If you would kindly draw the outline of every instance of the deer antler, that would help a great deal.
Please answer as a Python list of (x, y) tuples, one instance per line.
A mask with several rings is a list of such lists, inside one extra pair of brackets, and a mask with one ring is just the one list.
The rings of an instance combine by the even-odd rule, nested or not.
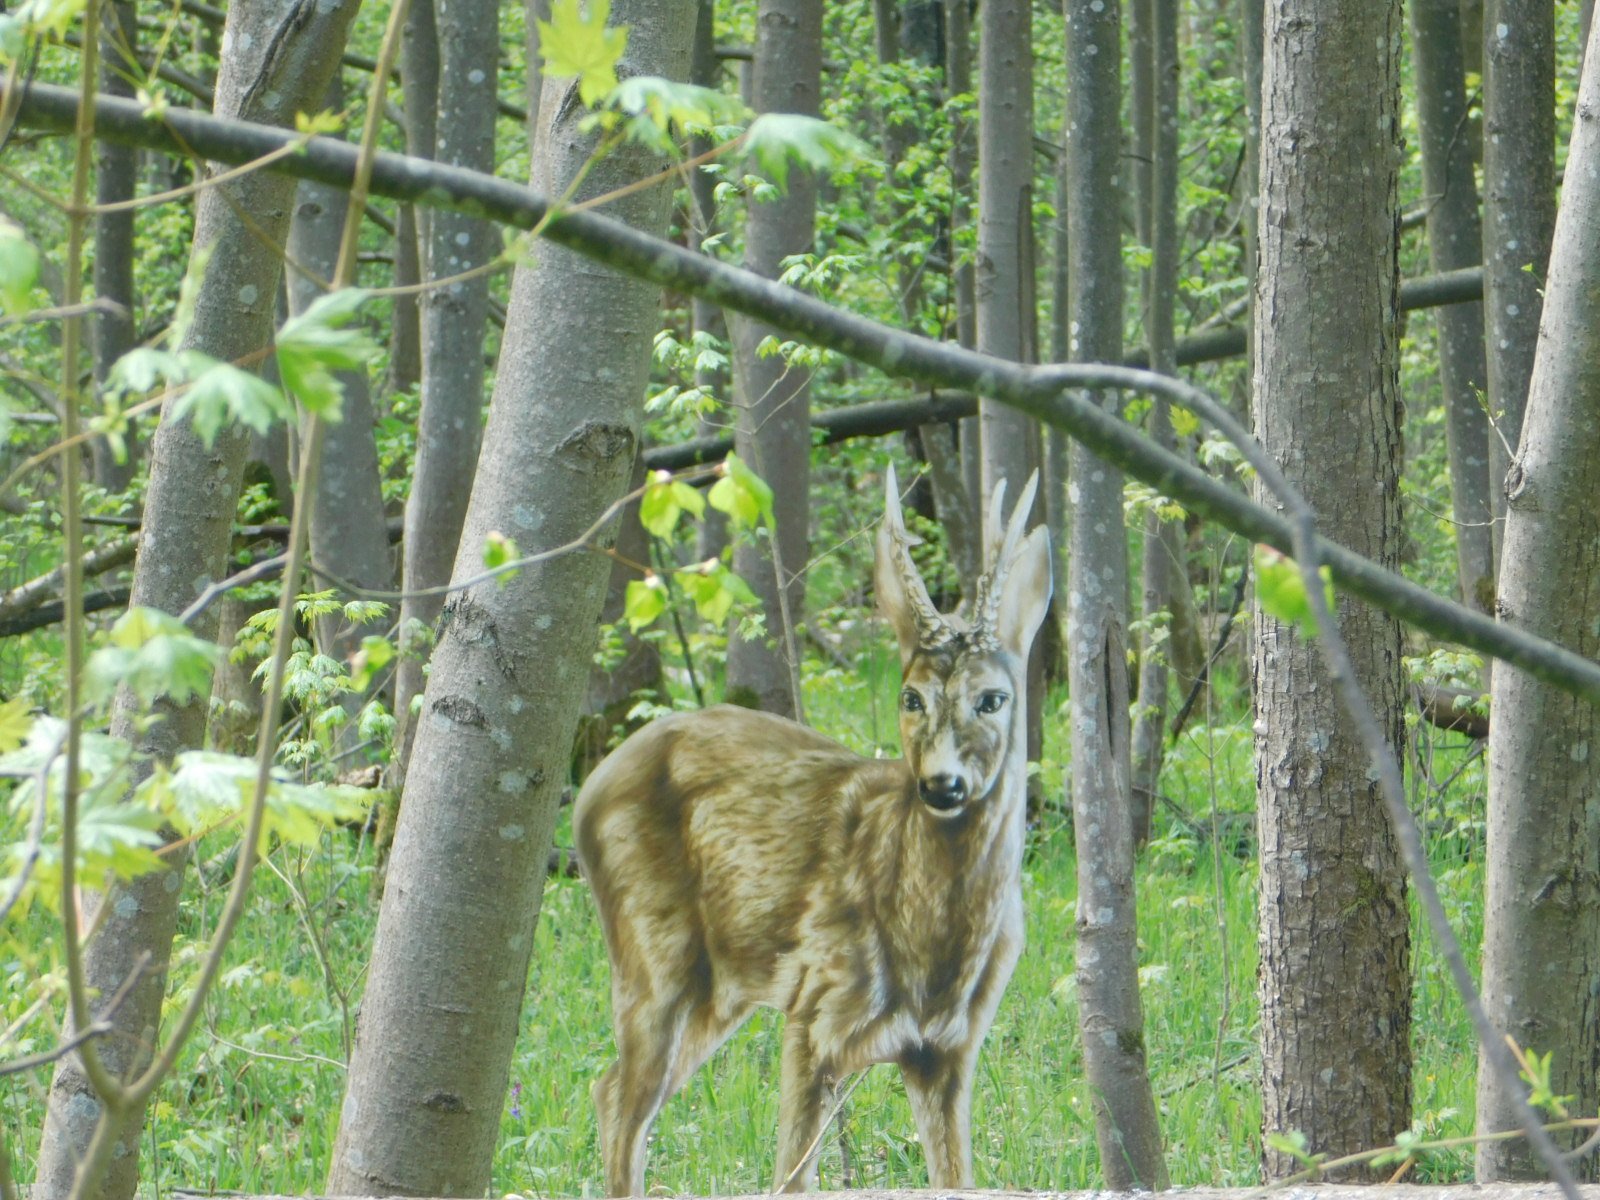
[(890, 463), (886, 479), (885, 520), (890, 542), (892, 560), (905, 592), (907, 602), (915, 621), (919, 643), (926, 649), (935, 649), (949, 644), (956, 636), (955, 630), (948, 624), (933, 603), (922, 580), (911, 559), (909, 551), (913, 541), (905, 526), (894, 467)]
[[(971, 640), (977, 648), (990, 652), (999, 651), (998, 624), (1000, 600), (1037, 491), (1038, 475), (1037, 469), (1030, 476), (1012, 513), (1003, 538), (996, 547), (992, 564), (976, 585)], [(999, 524), (998, 510), (1003, 500), (1006, 481), (1002, 480), (996, 485), (990, 507), (991, 527), (997, 529)]]

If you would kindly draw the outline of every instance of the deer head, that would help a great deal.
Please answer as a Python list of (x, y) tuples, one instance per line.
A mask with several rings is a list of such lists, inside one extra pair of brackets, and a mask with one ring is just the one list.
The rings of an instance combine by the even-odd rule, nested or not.
[(954, 818), (990, 795), (1005, 772), (1010, 751), (1023, 745), (1022, 713), (1027, 653), (1045, 612), (1051, 591), (1051, 560), (1046, 527), (1022, 532), (1037, 489), (1037, 471), (1030, 477), (1008, 523), (1002, 528), (1003, 481), (994, 489), (986, 532), (987, 569), (975, 585), (969, 618), (939, 613), (909, 555), (914, 540), (905, 527), (893, 466), (886, 480), (886, 513), (878, 534), (875, 579), (880, 607), (896, 632), (902, 667), (899, 719), (903, 749), (925, 807), (937, 817)]

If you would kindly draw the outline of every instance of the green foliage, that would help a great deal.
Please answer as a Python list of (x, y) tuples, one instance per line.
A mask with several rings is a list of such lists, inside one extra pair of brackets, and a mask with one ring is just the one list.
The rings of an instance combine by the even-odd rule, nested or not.
[(611, 0), (588, 0), (586, 13), (578, 0), (553, 0), (550, 21), (537, 20), (540, 53), (544, 60), (543, 73), (552, 78), (578, 77), (580, 98), (586, 106), (593, 107), (617, 86), (616, 66), (626, 49), (627, 27), (607, 28)]
[(497, 531), (490, 531), (485, 535), (482, 559), (486, 570), (497, 572), (497, 582), (503, 587), (518, 571), (510, 565), (515, 563), (522, 557), (514, 539)]
[(359, 289), (347, 288), (324, 295), (282, 326), (275, 338), (277, 366), (285, 388), (309, 411), (331, 421), (340, 421), (344, 387), (333, 372), (363, 369), (380, 349), (363, 328), (351, 327), (370, 294)]
[(91, 653), (85, 668), (86, 692), (91, 703), (106, 704), (119, 685), (128, 687), (140, 702), (147, 705), (163, 695), (180, 705), (209, 691), (213, 669), (223, 654), (214, 643), (195, 637), (186, 626), (170, 615), (152, 608), (133, 607), (116, 620), (111, 629), (107, 645)]
[[(257, 787), (258, 771), (254, 759), (208, 751), (190, 751), (179, 754), (171, 767), (160, 763), (136, 791), (136, 799), (183, 834), (189, 836), (235, 823), (249, 808)], [(314, 846), (329, 827), (364, 816), (371, 793), (359, 788), (296, 783), (284, 773), (273, 772), (268, 785), (258, 852), (265, 853), (275, 839), (293, 845)]]
[(787, 187), (789, 169), (797, 167), (827, 176), (870, 159), (873, 153), (859, 138), (822, 120), (797, 114), (763, 113), (752, 122), (744, 136), (743, 149), (750, 160), (781, 189)]
[(0, 310), (13, 316), (28, 311), (32, 306), (32, 294), (39, 277), (40, 257), (37, 248), (30, 242), (21, 228), (12, 221), (0, 217)]
[[(1258, 545), (1255, 550), (1254, 565), (1257, 596), (1263, 610), (1278, 620), (1293, 625), (1303, 634), (1314, 637), (1319, 629), (1299, 566), (1291, 558), (1268, 546)], [(1329, 568), (1325, 564), (1318, 571), (1325, 584), (1327, 607), (1334, 612), (1335, 596)]]
[(726, 514), (739, 526), (752, 527), (763, 521), (770, 526), (773, 521), (773, 493), (770, 487), (735, 454), (730, 453), (725, 461), (723, 475), (710, 489), (707, 499), (711, 507)]
[(208, 448), (226, 425), (239, 424), (259, 434), (266, 434), (275, 422), (288, 420), (292, 415), (291, 405), (280, 390), (257, 375), (196, 350), (168, 351), (140, 347), (121, 358), (112, 370), (112, 386), (123, 393), (146, 393), (161, 386), (180, 390), (170, 407), (170, 419), (189, 419)]

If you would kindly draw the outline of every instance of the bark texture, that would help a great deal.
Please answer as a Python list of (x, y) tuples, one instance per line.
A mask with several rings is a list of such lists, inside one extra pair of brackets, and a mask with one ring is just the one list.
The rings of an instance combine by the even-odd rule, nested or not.
[[(1285, 0), (1267, 8), (1254, 386), (1256, 434), (1318, 515), (1318, 532), (1396, 569), (1399, 549), (1396, 313), (1399, 3), (1368, 0)], [(1410, 998), (1408, 920), (1402, 864), (1365, 750), (1340, 707), (1316, 644), (1257, 609), (1254, 615), (1254, 692), (1260, 856), (1260, 977), (1264, 1132), (1303, 1131), (1313, 1152), (1334, 1155), (1388, 1143), (1410, 1124)], [(1361, 684), (1393, 746), (1400, 746), (1403, 687), (1399, 623), (1345, 595), (1338, 618)], [(1297, 1161), (1267, 1148), (1263, 1166), (1269, 1180), (1301, 1169)], [(1354, 980), (1360, 980), (1361, 1003), (1349, 1002)]]
[[(764, 322), (733, 316), (731, 324), (737, 401), (736, 450), (774, 490), (775, 536), (746, 540), (736, 546), (733, 565), (761, 599), (766, 636), (758, 638), (729, 637), (726, 694), (730, 701), (793, 717), (798, 716), (797, 663), (791, 662), (792, 624), (798, 621), (804, 594), (803, 570), (809, 547), (810, 371), (789, 366), (780, 354), (762, 358), (757, 350), (765, 339), (782, 335)], [(821, 6), (812, 0), (762, 0), (758, 9), (751, 106), (757, 111), (817, 115), (820, 110)], [(770, 202), (752, 202), (748, 213), (745, 266), (763, 275), (777, 277), (783, 258), (812, 249), (816, 193), (816, 179), (807, 172), (791, 171), (785, 194)]]
[[(446, 608), (405, 789), (329, 1183), (334, 1194), (481, 1195), (488, 1185), (552, 831), (591, 664), (592, 637), (605, 595), (609, 563), (602, 555), (580, 552), (527, 568), (507, 583), (489, 582), (453, 595)], [(660, 292), (547, 242), (515, 278), (491, 414), (456, 567), (458, 576), (478, 570), (484, 536), (498, 529), (530, 549), (559, 545), (578, 535), (626, 489), (636, 447)], [(694, 0), (630, 0), (613, 6), (613, 20), (632, 26), (621, 72), (686, 78), (695, 13)], [(546, 81), (531, 183), (538, 190), (559, 195), (594, 149), (571, 81)], [(577, 195), (591, 197), (646, 175), (659, 166), (633, 146), (606, 156), (588, 175)], [(611, 213), (659, 236), (665, 229), (671, 188), (656, 186), (610, 204)]]
[[(374, 589), (392, 587), (394, 572), (381, 490), (371, 397), (366, 372), (340, 372), (344, 393), (340, 421), (326, 425), (311, 515), (309, 537), (311, 561), (360, 586)], [(314, 270), (324, 282), (334, 275), (349, 198), (338, 188), (302, 181), (296, 197), (288, 242), (290, 260)], [(341, 617), (329, 616), (317, 621), (318, 649), (339, 661), (346, 660), (358, 650), (363, 636), (382, 634), (391, 622), (385, 617), (365, 625), (352, 625)], [(292, 270), (286, 278), (290, 312), (299, 314), (324, 293), (321, 283)], [(344, 106), (338, 90), (333, 91), (330, 106), (335, 112)], [(319, 590), (333, 586), (330, 581), (313, 577), (312, 588)], [(346, 701), (353, 714), (362, 698), (351, 693)], [(302, 421), (302, 446), (308, 419)]]
[[(1543, 291), (1555, 217), (1554, 150), (1554, 93), (1555, 53), (1553, 0), (1485, 0), (1483, 34), (1484, 217), (1483, 224), (1484, 301), (1487, 342), (1488, 404), (1500, 436), (1489, 436), (1491, 500), (1496, 518), (1506, 516), (1504, 480), (1518, 444), (1538, 335)], [(1496, 523), (1497, 546), (1504, 526)]]
[[(1436, 272), (1476, 266), (1482, 259), (1482, 234), (1471, 142), (1467, 137), (1467, 104), (1458, 0), (1412, 0), (1410, 7), (1431, 267)], [(1461, 304), (1438, 310), (1439, 377), (1446, 410), (1446, 427), (1460, 592), (1464, 602), (1486, 612), (1493, 610), (1494, 564), (1489, 475), (1489, 429), (1479, 394), (1487, 388), (1482, 304)]]
[[(1068, 580), (1069, 682), (1071, 697), (1072, 804), (1079, 857), (1075, 957), (1086, 1071), (1094, 1093), (1096, 1137), (1106, 1186), (1160, 1190), (1168, 1186), (1158, 1119), (1148, 1075), (1137, 967), (1132, 829), (1128, 814), (1130, 776), (1127, 659), (1127, 552), (1122, 509), (1122, 475), (1075, 442), (1070, 450), (1069, 483), (1071, 549)], [(1074, 362), (1116, 362), (1121, 354), (1123, 290), (1120, 245), (1120, 6), (1097, 0), (1068, 0), (1064, 7), (1067, 21), (1067, 127), (1071, 352)], [(1120, 395), (1106, 392), (1096, 398), (1109, 412), (1121, 413)]]
[[(97, 299), (114, 301), (118, 310), (98, 312), (91, 327), (94, 380), (103, 385), (112, 365), (135, 345), (134, 210), (98, 213), (94, 219), (94, 293)], [(101, 92), (116, 96), (131, 96), (134, 90), (126, 77), (127, 63), (137, 49), (137, 30), (132, 0), (108, 4), (103, 10)], [(137, 150), (101, 141), (95, 149), (96, 203), (106, 205), (133, 198), (137, 174)], [(132, 425), (125, 434), (127, 456), (119, 463), (105, 438), (95, 438), (91, 443), (94, 482), (112, 492), (126, 488), (137, 466), (137, 437)]]
[[(430, 287), (421, 298), (421, 404), (411, 490), (405, 510), (403, 591), (436, 587), (448, 582), (456, 555), (479, 453), (484, 395), (484, 341), (487, 316), (487, 276)], [(425, 73), (432, 65), (430, 50), (436, 55), (437, 90), (432, 112), (427, 112), (427, 92), (407, 115), (418, 123), (412, 137), (426, 140), (430, 158), (483, 172), (493, 172), (498, 46), (498, 0), (451, 0), (425, 7), (415, 18), (415, 34), (407, 41), (407, 65)], [(438, 209), (421, 220), (423, 279), (436, 282), (487, 263), (497, 250), (498, 235), (489, 220)], [(416, 728), (409, 715), (413, 697), (423, 690), (424, 651), (403, 657), (397, 679), (396, 713), (401, 722), (396, 752), (402, 777)], [(401, 606), (402, 637), (417, 624), (433, 627), (445, 603), (442, 595), (408, 597)], [(423, 46), (430, 12), (434, 45)]]
[[(1142, 0), (1150, 21), (1150, 70), (1144, 82), (1150, 93), (1143, 112), (1150, 123), (1150, 172), (1140, 207), (1148, 211), (1148, 235), (1152, 258), (1145, 282), (1145, 321), (1151, 369), (1168, 375), (1177, 374), (1175, 326), (1179, 262), (1177, 195), (1179, 73), (1177, 0)], [(1136, 847), (1149, 838), (1153, 799), (1158, 787), (1165, 743), (1175, 594), (1188, 586), (1184, 570), (1184, 539), (1181, 523), (1152, 512), (1146, 516), (1142, 550), (1142, 617), (1145, 627), (1138, 686), (1138, 706), (1131, 736), (1132, 784), (1129, 804)], [(1152, 398), (1149, 435), (1169, 451), (1177, 446), (1168, 401)]]
[[(246, 439), (239, 431), (223, 431), (208, 448), (187, 422), (162, 421), (152, 441), (150, 476), (130, 603), (180, 613), (210, 581), (225, 575), (230, 530), (241, 485)], [(210, 254), (184, 345), (223, 360), (249, 360), (269, 347), (285, 237), (295, 188), (294, 180), (259, 171), (201, 193), (196, 216), (194, 256)], [(308, 8), (296, 0), (242, 0), (230, 7), (214, 111), (220, 115), (288, 126), (297, 110), (317, 110), (337, 64), (356, 2), (344, 0)], [(90, 898), (89, 923), (107, 905), (106, 919), (85, 952), (85, 982), (103, 999), (113, 995), (147, 953), (150, 965), (111, 1021), (118, 1033), (99, 1042), (110, 1072), (123, 1077), (146, 1067), (157, 1035), (186, 856), (172, 854), (167, 868)], [(59, 1200), (67, 1195), (101, 1109), (75, 1056), (63, 1060), (52, 1082), (33, 1193), (37, 1200)], [(124, 693), (113, 708), (112, 731), (158, 761), (201, 744), (208, 705), (205, 696), (185, 706), (157, 705), (163, 720), (146, 727), (140, 705)], [(136, 1185), (142, 1113), (133, 1114), (122, 1132), (107, 1179), (89, 1194), (97, 1200), (127, 1200)], [(216, 609), (192, 624), (199, 637), (216, 637)]]
[[(1564, 696), (1505, 663), (1492, 676), (1483, 997), (1491, 1021), (1527, 1049), (1551, 1055), (1554, 1092), (1575, 1097), (1569, 1106), (1575, 1115), (1590, 1115), (1600, 1103), (1600, 710)], [(1600, 490), (1600, 162), (1600, 62), (1591, 36), (1578, 100), (1519, 455), (1508, 480), (1508, 506), (1498, 605), (1502, 620), (1551, 639), (1590, 659), (1600, 657), (1600, 514), (1593, 499)], [(1536, 1178), (1545, 1174), (1522, 1141), (1480, 1144), (1476, 1162), (1479, 1179)], [(1516, 1127), (1513, 1101), (1492, 1073), (1480, 1067), (1477, 1095), (1479, 1132)], [(1593, 1179), (1593, 1156), (1578, 1167)]]

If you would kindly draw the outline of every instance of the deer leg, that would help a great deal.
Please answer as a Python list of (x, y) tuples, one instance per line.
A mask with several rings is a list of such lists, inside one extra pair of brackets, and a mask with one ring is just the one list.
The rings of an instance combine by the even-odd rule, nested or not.
[(819, 1143), (837, 1081), (833, 1079), (831, 1066), (820, 1059), (812, 1044), (810, 1027), (791, 1016), (786, 1018), (781, 1065), (779, 1129), (774, 1191), (804, 1192), (816, 1183)]
[(924, 1044), (906, 1053), (901, 1060), (902, 1073), (927, 1162), (930, 1188), (969, 1189), (973, 1184), (971, 1160), (971, 1103), (974, 1056), (961, 1049), (945, 1050)]
[(674, 1072), (687, 1013), (675, 1000), (664, 1004), (647, 997), (632, 1005), (618, 1004), (613, 1015), (618, 1057), (593, 1086), (607, 1195), (617, 1197), (644, 1195), (645, 1138), (668, 1093), (668, 1083)]

